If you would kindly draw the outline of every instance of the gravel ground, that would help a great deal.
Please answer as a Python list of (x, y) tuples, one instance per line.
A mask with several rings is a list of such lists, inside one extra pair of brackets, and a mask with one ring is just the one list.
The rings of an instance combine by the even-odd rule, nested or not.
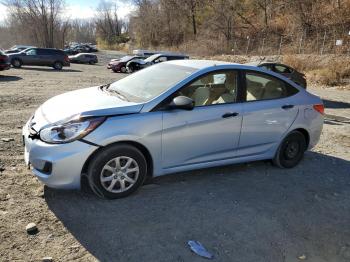
[[(320, 143), (311, 152), (307, 152), (304, 159), (298, 167), (290, 170), (283, 170), (273, 167), (267, 162), (259, 162), (215, 168), (167, 176), (155, 179), (153, 184), (147, 185), (130, 197), (114, 201), (101, 200), (88, 192), (55, 190), (44, 187), (24, 166), (21, 128), (36, 108), (48, 98), (67, 91), (110, 82), (122, 78), (124, 74), (113, 74), (104, 67), (109, 58), (118, 56), (118, 52), (99, 53), (100, 64), (96, 65), (74, 65), (58, 73), (49, 68), (28, 67), (0, 72), (0, 177), (2, 181), (0, 185), (0, 261), (39, 261), (48, 256), (57, 261), (205, 261), (188, 250), (187, 240), (198, 240), (215, 255), (214, 261), (315, 261), (350, 261), (350, 91), (339, 88), (319, 88), (311, 86), (310, 91), (322, 96), (325, 100), (327, 117)], [(26, 233), (26, 224), (35, 222), (39, 231), (32, 235)]]

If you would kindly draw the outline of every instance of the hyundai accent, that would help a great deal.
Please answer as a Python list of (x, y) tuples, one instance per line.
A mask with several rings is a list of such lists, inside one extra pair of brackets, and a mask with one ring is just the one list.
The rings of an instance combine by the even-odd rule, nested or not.
[(62, 94), (52, 98), (39, 107), (23, 128), (23, 136), (25, 147), (25, 160), (37, 177), (47, 186), (56, 188), (77, 189), (81, 187), (82, 176), (87, 176), (89, 186), (99, 196), (113, 199), (127, 196), (140, 187), (148, 177), (155, 177), (171, 173), (251, 161), (271, 159), (276, 166), (283, 168), (292, 168), (300, 162), (305, 151), (315, 146), (319, 139), (323, 124), (324, 107), (320, 98), (309, 93), (303, 88), (281, 75), (258, 67), (214, 61), (196, 60), (179, 60), (156, 64), (111, 84), (77, 90)]

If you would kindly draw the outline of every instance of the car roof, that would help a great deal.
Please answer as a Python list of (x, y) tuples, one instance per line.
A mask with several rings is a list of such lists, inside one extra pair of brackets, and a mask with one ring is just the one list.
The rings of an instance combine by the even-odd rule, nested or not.
[(223, 61), (207, 60), (174, 60), (166, 62), (167, 63), (176, 65), (189, 67), (197, 69), (202, 69), (214, 66), (227, 65), (240, 65), (236, 63), (225, 62)]

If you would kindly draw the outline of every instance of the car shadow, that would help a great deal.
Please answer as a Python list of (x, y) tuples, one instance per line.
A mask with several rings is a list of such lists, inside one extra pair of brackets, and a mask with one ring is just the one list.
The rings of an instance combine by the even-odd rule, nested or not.
[(77, 191), (62, 191), (45, 188), (44, 196), (50, 209), (76, 239), (99, 261), (204, 261), (190, 251), (187, 245), (187, 240), (198, 240), (212, 252), (218, 261), (297, 261), (296, 256), (306, 253), (308, 258), (314, 261), (342, 261), (343, 252), (341, 247), (350, 242), (350, 228), (348, 223), (350, 216), (350, 161), (313, 152), (307, 152), (303, 161), (294, 169), (279, 169), (266, 162), (259, 162), (206, 169), (161, 177), (154, 180), (153, 184), (143, 186), (137, 193), (126, 198), (112, 201), (100, 199), (91, 194)]
[(323, 99), (324, 106), (327, 108), (336, 109), (345, 109), (350, 108), (350, 103), (337, 101), (331, 100)]
[(20, 70), (36, 71), (49, 72), (56, 72), (60, 73), (69, 72), (82, 72), (81, 70), (71, 69), (65, 68), (65, 67), (61, 70), (56, 70), (52, 68), (47, 67), (49, 68), (32, 67), (21, 67)]
[(17, 76), (1, 75), (0, 73), (0, 82), (8, 82), (22, 80), (22, 78)]

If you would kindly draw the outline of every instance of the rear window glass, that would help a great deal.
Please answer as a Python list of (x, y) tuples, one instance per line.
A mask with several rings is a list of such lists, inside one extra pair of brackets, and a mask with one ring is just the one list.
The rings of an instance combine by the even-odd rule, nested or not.
[(246, 72), (246, 84), (247, 92), (246, 101), (253, 101), (275, 99), (281, 98), (297, 94), (298, 90), (281, 80), (274, 77), (263, 74), (252, 72)]

